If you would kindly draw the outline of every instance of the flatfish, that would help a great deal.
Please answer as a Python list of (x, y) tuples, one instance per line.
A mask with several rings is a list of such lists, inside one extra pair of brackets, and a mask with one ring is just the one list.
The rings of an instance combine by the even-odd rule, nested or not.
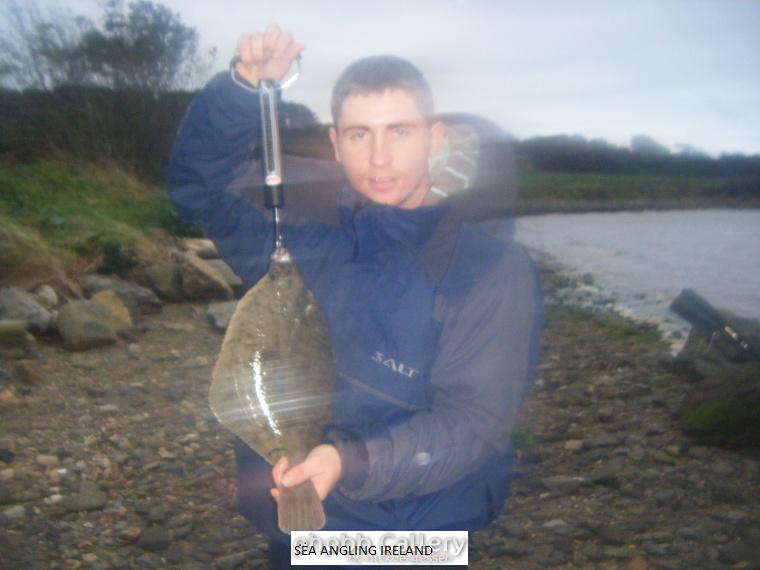
[[(279, 246), (272, 255), (269, 271), (241, 299), (231, 319), (213, 372), (209, 398), (211, 409), (223, 425), (240, 438), (256, 452), (272, 464), (285, 455), (292, 466), (303, 460), (308, 452), (320, 443), (322, 428), (330, 419), (334, 384), (333, 359), (327, 327), (312, 295), (306, 287), (286, 248)], [(312, 483), (308, 481), (300, 486), (281, 489), (278, 505), (278, 525), (286, 533), (295, 530), (317, 530), (326, 524), (324, 510)]]

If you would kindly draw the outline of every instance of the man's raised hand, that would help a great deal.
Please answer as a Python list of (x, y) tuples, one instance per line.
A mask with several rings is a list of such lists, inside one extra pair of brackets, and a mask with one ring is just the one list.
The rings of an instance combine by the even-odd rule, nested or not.
[(292, 35), (275, 24), (270, 24), (264, 33), (257, 33), (247, 34), (241, 37), (237, 44), (235, 52), (236, 60), (235, 71), (253, 85), (257, 86), (261, 79), (271, 79), (279, 82), (287, 73), (294, 59), (298, 57), (305, 47), (304, 44), (294, 43)]

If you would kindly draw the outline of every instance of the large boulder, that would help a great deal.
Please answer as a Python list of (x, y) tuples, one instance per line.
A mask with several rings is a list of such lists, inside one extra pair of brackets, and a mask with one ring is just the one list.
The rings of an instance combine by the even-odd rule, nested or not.
[[(674, 370), (694, 384), (682, 403), (678, 413), (679, 422), (683, 431), (707, 443), (732, 446), (760, 447), (760, 362), (741, 357), (741, 352), (725, 339), (709, 337), (697, 329), (692, 330), (683, 349), (675, 359)], [(760, 323), (727, 315), (735, 328), (756, 347), (760, 347)]]
[(19, 320), (24, 322), (26, 328), (32, 332), (39, 333), (45, 332), (49, 328), (51, 319), (51, 314), (35, 299), (33, 295), (17, 287), (11, 287), (0, 289), (0, 319), (13, 320)]
[(36, 343), (34, 337), (28, 332), (24, 321), (16, 320), (0, 320), (0, 354), (4, 354), (23, 355), (34, 347)]
[(232, 316), (236, 309), (238, 302), (236, 301), (228, 301), (224, 302), (212, 303), (207, 306), (206, 314), (213, 327), (222, 332), (226, 331)]
[(182, 276), (179, 263), (174, 262), (156, 263), (146, 268), (145, 275), (152, 289), (162, 298), (171, 302), (178, 302), (184, 300), (184, 292), (182, 286)]
[(95, 275), (88, 275), (82, 280), (81, 285), (85, 295), (89, 298), (101, 291), (108, 290), (113, 290), (118, 294), (130, 310), (135, 310), (142, 314), (154, 313), (158, 313), (162, 311), (162, 303), (155, 293), (149, 289), (130, 282), (115, 276)]
[(192, 253), (181, 256), (180, 267), (182, 275), (182, 286), (186, 299), (192, 301), (231, 300), (234, 296), (233, 290), (221, 274), (204, 260)]
[(47, 284), (43, 284), (34, 291), (35, 298), (42, 306), (49, 310), (55, 309), (59, 302), (59, 298), (57, 293), (54, 288)]
[(107, 323), (112, 330), (118, 334), (124, 332), (134, 329), (134, 323), (127, 307), (117, 293), (112, 290), (106, 290), (95, 294), (90, 300), (107, 308), (110, 314)]
[(218, 258), (219, 255), (214, 244), (210, 239), (198, 238), (186, 238), (182, 240), (182, 244), (186, 251), (194, 254), (203, 259), (211, 259)]
[(72, 350), (85, 350), (115, 343), (117, 339), (116, 333), (111, 326), (112, 316), (111, 311), (103, 305), (92, 301), (72, 301), (63, 306), (59, 312), (57, 320), (57, 327), (67, 349)]
[(220, 259), (209, 259), (205, 261), (212, 267), (217, 270), (231, 287), (236, 290), (242, 287), (242, 280), (232, 269), (227, 263)]

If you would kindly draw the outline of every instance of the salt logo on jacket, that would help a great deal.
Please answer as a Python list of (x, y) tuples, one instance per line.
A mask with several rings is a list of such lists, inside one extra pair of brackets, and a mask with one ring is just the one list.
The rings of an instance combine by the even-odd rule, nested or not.
[(382, 353), (377, 350), (371, 359), (391, 369), (395, 372), (403, 375), (409, 378), (413, 378), (415, 374), (419, 374), (419, 371), (415, 369), (407, 367), (404, 363), (398, 363), (392, 358), (388, 358)]

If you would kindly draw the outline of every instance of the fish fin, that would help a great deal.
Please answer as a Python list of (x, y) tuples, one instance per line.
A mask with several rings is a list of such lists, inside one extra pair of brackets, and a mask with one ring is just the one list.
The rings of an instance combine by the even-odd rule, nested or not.
[(326, 517), (322, 503), (311, 481), (308, 480), (301, 484), (293, 487), (280, 487), (280, 496), (278, 502), (278, 526), (283, 533), (289, 533), (293, 531), (320, 530), (326, 524)]

